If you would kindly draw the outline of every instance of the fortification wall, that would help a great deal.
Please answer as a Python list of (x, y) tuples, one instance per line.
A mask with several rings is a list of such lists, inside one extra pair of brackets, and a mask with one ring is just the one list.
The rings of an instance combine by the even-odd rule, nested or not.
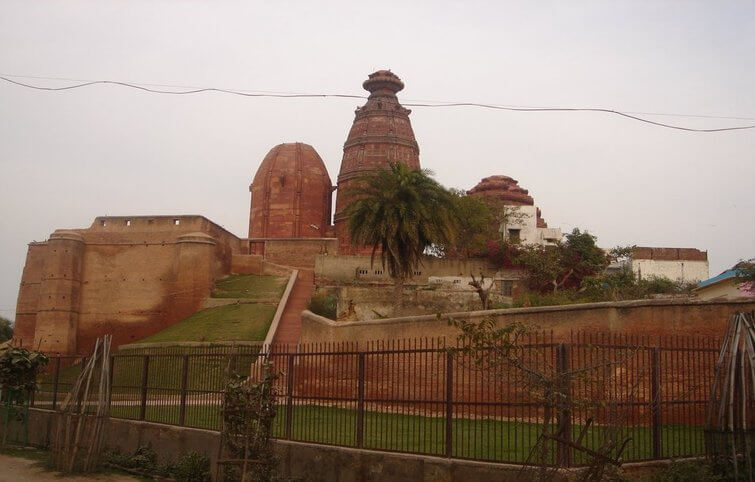
[(478, 321), (486, 317), (494, 317), (501, 325), (512, 322), (520, 322), (532, 328), (542, 330), (553, 330), (555, 339), (567, 339), (572, 331), (612, 332), (654, 336), (695, 335), (714, 337), (723, 336), (730, 315), (735, 312), (755, 309), (755, 300), (713, 301), (665, 300), (642, 300), (636, 301), (594, 303), (574, 305), (464, 312), (394, 318), (364, 321), (336, 322), (307, 311), (303, 312), (301, 342), (345, 342), (440, 337), (455, 340), (458, 333), (448, 322), (449, 318)]
[(17, 301), (14, 331), (14, 337), (27, 347), (33, 342), (36, 324), (37, 307), (39, 298), (39, 291), (47, 248), (47, 242), (33, 242), (28, 245), (27, 255), (22, 274)]
[(39, 348), (45, 351), (71, 354), (89, 352), (97, 337), (107, 333), (113, 334), (115, 345), (125, 344), (157, 332), (199, 309), (203, 301), (210, 293), (215, 280), (230, 273), (233, 255), (242, 252), (245, 246), (240, 239), (201, 216), (156, 216), (152, 217), (97, 217), (89, 229), (55, 231), (47, 243), (30, 243), (18, 298), (17, 332), (24, 346)]

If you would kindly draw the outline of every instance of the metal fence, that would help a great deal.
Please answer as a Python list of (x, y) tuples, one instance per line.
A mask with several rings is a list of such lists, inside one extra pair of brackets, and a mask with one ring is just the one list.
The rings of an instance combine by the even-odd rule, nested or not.
[[(275, 431), (276, 438), (342, 446), (480, 460), (519, 463), (526, 462), (538, 442), (547, 414), (543, 385), (534, 383), (521, 367), (555, 382), (566, 400), (554, 410), (553, 424), (565, 430), (572, 442), (596, 449), (617, 425), (630, 440), (622, 458), (628, 461), (700, 455), (704, 453), (703, 423), (718, 345), (716, 340), (688, 337), (653, 339), (631, 336), (578, 333), (563, 341), (554, 339), (552, 334), (530, 334), (509, 353), (521, 366), (513, 366), (494, 352), (481, 357), (446, 345), (443, 339), (264, 347), (258, 350), (219, 353), (117, 354), (112, 357), (111, 415), (115, 417), (217, 430), (222, 426), (222, 393), (230, 373), (258, 378), (266, 360), (279, 376), (275, 383), (278, 403)], [(31, 405), (42, 408), (57, 408), (75, 380), (83, 360), (75, 357), (54, 357), (41, 377)], [(585, 455), (571, 445), (560, 444), (551, 449), (551, 460), (565, 466), (587, 463)]]

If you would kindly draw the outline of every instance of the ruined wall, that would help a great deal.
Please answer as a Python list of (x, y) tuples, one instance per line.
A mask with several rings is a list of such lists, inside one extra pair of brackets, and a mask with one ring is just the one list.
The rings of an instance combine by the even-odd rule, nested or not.
[(302, 314), (301, 343), (359, 341), (444, 337), (455, 341), (457, 334), (456, 330), (448, 324), (448, 318), (479, 320), (492, 315), (502, 324), (517, 321), (539, 330), (553, 330), (555, 339), (567, 339), (572, 331), (614, 332), (654, 336), (692, 335), (707, 336), (717, 338), (723, 335), (730, 315), (735, 312), (755, 309), (755, 300), (709, 301), (667, 300), (641, 300), (634, 301), (594, 303), (573, 305), (466, 312), (416, 316), (366, 321), (335, 322), (306, 311)]
[[(338, 297), (337, 312), (339, 321), (371, 320), (394, 316), (395, 302), (395, 293), (393, 285), (376, 284), (326, 287), (320, 290)], [(438, 284), (410, 286), (404, 288), (404, 306), (403, 315), (407, 315), (479, 310), (482, 306), (479, 297), (472, 287), (466, 286), (446, 286)], [(511, 302), (511, 298), (505, 298), (496, 293), (491, 293), (491, 301), (496, 302)]]
[(203, 300), (209, 295), (215, 280), (230, 273), (233, 254), (243, 252), (244, 245), (237, 237), (201, 216), (156, 216), (152, 217), (98, 217), (89, 229), (56, 231), (47, 242), (30, 244), (19, 293), (17, 327), (24, 346), (39, 348), (44, 351), (66, 353), (87, 353), (97, 337), (107, 333), (113, 334), (116, 345), (130, 342), (157, 332), (199, 309)]
[[(351, 283), (355, 281), (392, 283), (391, 278), (382, 267), (378, 256), (372, 264), (370, 256), (349, 255), (323, 256), (317, 255), (314, 263), (316, 284), (321, 285), (332, 283)], [(468, 277), (472, 272), (476, 275), (482, 272), (487, 277), (494, 277), (497, 270), (489, 265), (485, 259), (469, 259), (465, 260), (453, 259), (441, 259), (429, 257), (425, 257), (422, 265), (409, 282), (419, 284), (428, 284), (431, 277)]]

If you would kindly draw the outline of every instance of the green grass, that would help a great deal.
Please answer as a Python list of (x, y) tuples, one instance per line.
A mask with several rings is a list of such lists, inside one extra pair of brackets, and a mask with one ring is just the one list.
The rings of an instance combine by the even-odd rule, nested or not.
[[(534, 423), (487, 419), (458, 418), (452, 424), (454, 457), (513, 462), (525, 462), (540, 433), (540, 426)], [(364, 416), (364, 448), (441, 455), (445, 455), (445, 419), (441, 416), (408, 415), (379, 412), (367, 410)], [(350, 408), (330, 407), (311, 405), (294, 405), (292, 409), (292, 425), (291, 436), (292, 440), (356, 447), (356, 411)], [(680, 426), (665, 426), (662, 433), (662, 455), (667, 458), (699, 455), (704, 452), (702, 427)], [(651, 459), (652, 455), (651, 428), (642, 426), (627, 429), (625, 436), (631, 438), (623, 457), (625, 461)], [(186, 406), (186, 425), (192, 427), (219, 430), (222, 423), (220, 406)], [(177, 424), (179, 419), (179, 406), (147, 406), (145, 420), (160, 423)], [(279, 406), (274, 426), (274, 437), (285, 438), (285, 406)], [(598, 448), (602, 438), (602, 427), (589, 429), (583, 443), (589, 447)], [(138, 418), (139, 407), (121, 407), (112, 408), (114, 417)], [(574, 451), (574, 463), (585, 462), (586, 458)], [(575, 425), (572, 438), (576, 440), (581, 427)]]
[(206, 342), (229, 341), (263, 341), (276, 310), (276, 305), (256, 303), (257, 304), (234, 304), (204, 309), (155, 334), (138, 341), (138, 343), (177, 342)]
[(141, 339), (136, 343), (195, 342), (247, 341), (260, 341), (264, 340), (286, 283), (286, 278), (256, 275), (232, 275), (217, 282), (212, 298), (251, 298), (272, 300), (268, 303), (232, 304), (205, 309), (197, 312), (169, 327), (151, 336)]
[(280, 298), (285, 288), (287, 282), (287, 278), (259, 275), (232, 275), (217, 282), (212, 295), (213, 298)]

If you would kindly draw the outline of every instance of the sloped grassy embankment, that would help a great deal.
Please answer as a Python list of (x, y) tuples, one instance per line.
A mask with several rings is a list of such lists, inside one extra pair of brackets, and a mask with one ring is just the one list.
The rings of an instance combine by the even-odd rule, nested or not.
[(208, 307), (155, 334), (140, 340), (135, 343), (200, 342), (239, 341), (262, 341), (265, 337), (288, 279), (280, 277), (256, 275), (232, 275), (218, 282), (209, 302), (218, 304), (227, 299), (231, 304)]

